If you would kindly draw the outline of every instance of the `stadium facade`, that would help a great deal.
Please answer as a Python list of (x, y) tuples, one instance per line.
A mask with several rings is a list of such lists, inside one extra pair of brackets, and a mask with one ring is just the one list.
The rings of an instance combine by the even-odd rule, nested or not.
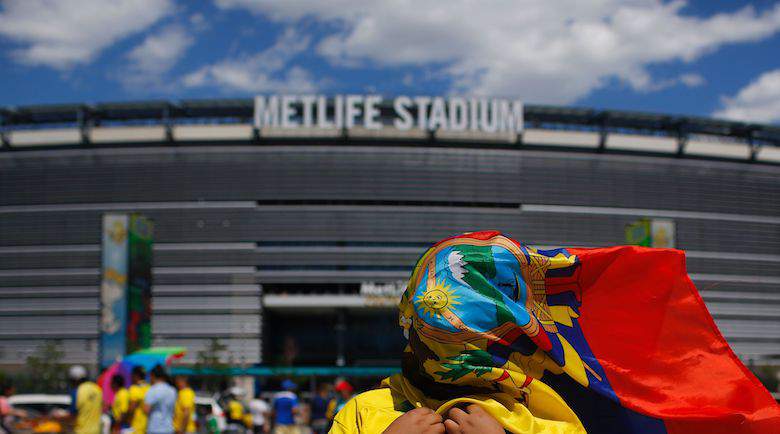
[[(303, 125), (304, 100), (290, 100), (292, 128), (258, 122), (252, 99), (6, 108), (2, 112), (0, 161), (0, 367), (18, 366), (47, 339), (62, 342), (66, 362), (95, 364), (97, 357), (102, 216), (107, 213), (137, 212), (155, 220), (153, 334), (156, 345), (183, 345), (189, 348), (188, 362), (215, 337), (227, 346), (232, 364), (377, 366), (396, 363), (402, 343), (393, 302), (419, 255), (432, 243), (451, 234), (494, 228), (526, 243), (541, 246), (601, 246), (625, 243), (625, 226), (644, 217), (674, 221), (676, 246), (686, 251), (688, 269), (724, 336), (743, 360), (771, 364), (780, 363), (780, 129), (768, 126), (673, 116), (525, 105), (521, 125), (501, 131), (434, 128), (368, 128), (361, 124)], [(372, 122), (390, 126), (394, 122), (393, 103), (379, 102)], [(336, 114), (335, 100), (328, 98), (325, 113)], [(409, 114), (417, 119), (419, 107), (409, 107)]]

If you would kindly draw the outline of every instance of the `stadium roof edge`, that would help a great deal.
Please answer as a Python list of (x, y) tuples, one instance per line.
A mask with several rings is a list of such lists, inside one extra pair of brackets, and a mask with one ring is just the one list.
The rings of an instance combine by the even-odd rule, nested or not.
[[(220, 123), (227, 119), (234, 119), (232, 123), (244, 123), (253, 117), (253, 98), (228, 98), (224, 99), (197, 99), (108, 102), (92, 104), (81, 103), (0, 107), (0, 125), (4, 131), (44, 128), (48, 125), (71, 124), (82, 128), (108, 122), (118, 123), (142, 120), (152, 124), (163, 124), (190, 119), (220, 119)], [(525, 123), (532, 128), (556, 129), (579, 128), (609, 132), (635, 131), (651, 135), (681, 136), (695, 134), (731, 137), (753, 144), (755, 140), (760, 144), (780, 146), (780, 126), (775, 125), (684, 115), (562, 106), (525, 104)], [(386, 101), (381, 107), (382, 117), (387, 116), (390, 103)]]

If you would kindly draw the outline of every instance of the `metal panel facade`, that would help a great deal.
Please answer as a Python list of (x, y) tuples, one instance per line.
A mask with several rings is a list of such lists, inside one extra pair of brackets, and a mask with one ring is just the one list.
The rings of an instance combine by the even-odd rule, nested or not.
[(164, 146), (9, 152), (0, 156), (0, 364), (21, 364), (39, 338), (62, 339), (68, 360), (95, 363), (102, 213), (139, 211), (155, 221), (153, 343), (190, 346), (190, 362), (211, 337), (226, 341), (234, 360), (250, 364), (260, 361), (262, 329), (261, 289), (304, 287), (323, 292), (366, 281), (393, 281), (405, 278), (426, 245), (454, 233), (495, 228), (529, 244), (598, 246), (624, 243), (623, 225), (653, 212), (676, 212), (677, 247), (689, 251), (688, 268), (727, 339), (746, 360), (780, 354), (780, 200), (780, 167), (747, 163), (557, 151), (477, 149), (461, 147), (316, 145), (311, 142), (282, 146)]

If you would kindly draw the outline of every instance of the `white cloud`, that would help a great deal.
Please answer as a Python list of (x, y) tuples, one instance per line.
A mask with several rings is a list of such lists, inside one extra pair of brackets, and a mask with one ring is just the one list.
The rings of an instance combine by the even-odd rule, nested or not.
[(180, 60), (187, 50), (194, 43), (194, 39), (181, 25), (170, 25), (157, 33), (147, 35), (144, 40), (127, 54), (127, 58), (130, 62), (129, 67), (120, 72), (119, 79), (125, 86), (134, 88), (147, 87), (145, 88), (165, 86), (165, 75)]
[(194, 13), (189, 18), (190, 25), (199, 30), (202, 30), (208, 27), (206, 20), (203, 14), (199, 13)]
[(723, 97), (723, 108), (715, 112), (712, 116), (737, 120), (755, 122), (780, 122), (780, 68), (762, 74), (732, 97)]
[(18, 43), (22, 46), (12, 52), (13, 58), (22, 64), (46, 66), (64, 70), (79, 64), (88, 63), (101, 51), (121, 39), (144, 30), (172, 11), (173, 7), (171, 0), (117, 0), (110, 2), (102, 0), (61, 0), (57, 1), (37, 0), (9, 0), (4, 2), (0, 16), (0, 34)]
[(691, 87), (698, 87), (705, 84), (706, 80), (700, 74), (692, 73), (687, 73), (679, 76), (678, 81), (686, 86)]
[(297, 33), (294, 29), (288, 28), (278, 39), (274, 45), (264, 50), (254, 54), (227, 58), (213, 64), (204, 66), (197, 70), (188, 74), (182, 79), (182, 83), (187, 87), (215, 86), (225, 89), (250, 92), (288, 91), (301, 93), (314, 91), (317, 87), (315, 80), (306, 70), (291, 63), (293, 58), (308, 48), (310, 44), (310, 39)]
[[(336, 24), (341, 30), (329, 34), (318, 43), (317, 50), (334, 64), (349, 67), (362, 64), (383, 66), (432, 65), (453, 80), (452, 91), (491, 95), (517, 95), (531, 101), (567, 103), (582, 97), (612, 78), (617, 78), (640, 90), (668, 87), (668, 80), (655, 80), (647, 70), (647, 65), (672, 61), (690, 62), (726, 44), (753, 41), (768, 37), (780, 29), (780, 3), (761, 14), (751, 7), (703, 18), (684, 15), (684, 1), (663, 2), (659, 0), (531, 1), (510, 0), (478, 3), (467, 0), (404, 0), (390, 1), (336, 0), (325, 2), (317, 0), (282, 1), (266, 0), (215, 0), (218, 6), (224, 8), (244, 8), (288, 24), (308, 19)], [(674, 79), (673, 84), (692, 86), (703, 81), (693, 75)]]
[(669, 88), (674, 86), (681, 85), (688, 87), (697, 87), (703, 85), (706, 81), (704, 77), (696, 73), (685, 73), (673, 78), (661, 79), (653, 79), (650, 74), (643, 70), (639, 70), (628, 75), (625, 79), (634, 89), (640, 92), (654, 92)]

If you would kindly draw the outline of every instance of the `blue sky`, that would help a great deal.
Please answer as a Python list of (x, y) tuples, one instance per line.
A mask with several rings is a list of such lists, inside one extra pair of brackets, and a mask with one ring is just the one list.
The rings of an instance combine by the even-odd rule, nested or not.
[(383, 95), (452, 94), (518, 97), (526, 102), (724, 117), (761, 122), (780, 123), (780, 2), (614, 0), (582, 1), (472, 1), (392, 0), (381, 2), (361, 0), (297, 1), (244, 0), (115, 0), (110, 8), (104, 0), (7, 0), (0, 2), (0, 105), (168, 99), (247, 97), (260, 93), (379, 93)]

